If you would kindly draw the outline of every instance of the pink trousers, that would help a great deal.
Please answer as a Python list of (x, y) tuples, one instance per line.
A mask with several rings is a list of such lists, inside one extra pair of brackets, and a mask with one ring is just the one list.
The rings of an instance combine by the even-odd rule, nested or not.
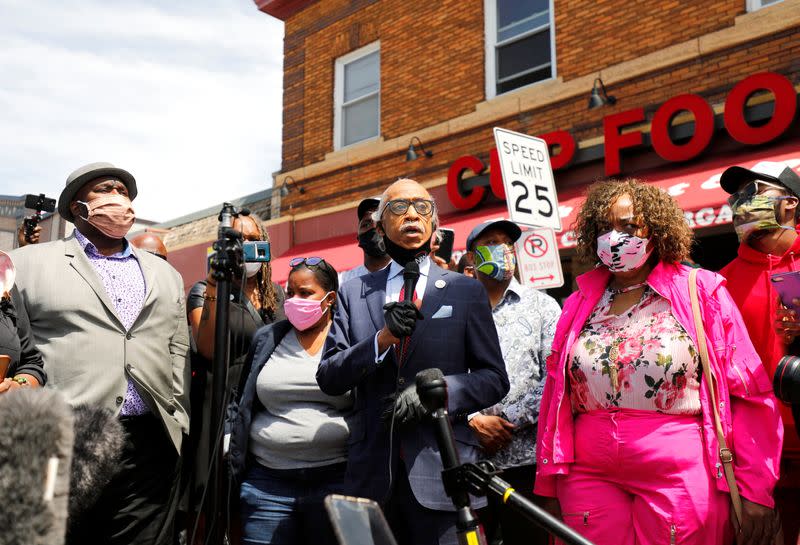
[(707, 467), (701, 433), (701, 417), (668, 415), (653, 412), (621, 409), (617, 411), (596, 411), (575, 416), (575, 461), (568, 474), (558, 479), (557, 494), (565, 522), (597, 545), (660, 545), (671, 544), (720, 545), (731, 542), (732, 530), (729, 520), (730, 496), (716, 489), (714, 476)]

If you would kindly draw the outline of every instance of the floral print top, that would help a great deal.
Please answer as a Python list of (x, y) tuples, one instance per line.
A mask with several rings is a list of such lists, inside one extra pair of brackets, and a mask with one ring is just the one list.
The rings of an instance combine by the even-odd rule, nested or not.
[(609, 314), (614, 294), (608, 289), (596, 306), (571, 350), (569, 370), (570, 394), (573, 413), (619, 408), (653, 411), (669, 414), (695, 415), (701, 413), (699, 394), (700, 358), (693, 341), (672, 314), (670, 303), (647, 286), (639, 302), (619, 315)]

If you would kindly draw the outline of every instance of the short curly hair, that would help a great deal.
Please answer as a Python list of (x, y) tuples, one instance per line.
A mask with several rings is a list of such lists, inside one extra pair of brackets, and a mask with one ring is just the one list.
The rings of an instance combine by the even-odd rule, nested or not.
[(650, 234), (655, 256), (659, 261), (672, 262), (681, 262), (689, 259), (693, 239), (693, 235), (682, 211), (666, 191), (636, 179), (600, 181), (594, 184), (589, 188), (586, 199), (577, 217), (574, 229), (577, 242), (577, 253), (580, 258), (589, 262), (598, 263), (597, 248), (597, 237), (602, 234), (602, 224), (606, 222), (612, 205), (619, 196), (628, 194), (631, 198), (636, 216), (642, 218)]

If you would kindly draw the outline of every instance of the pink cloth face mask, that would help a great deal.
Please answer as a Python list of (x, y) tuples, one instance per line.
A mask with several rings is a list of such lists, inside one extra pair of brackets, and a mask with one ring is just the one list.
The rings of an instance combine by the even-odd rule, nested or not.
[(86, 206), (88, 210), (87, 217), (80, 216), (99, 231), (112, 239), (123, 239), (135, 222), (135, 214), (130, 199), (126, 196), (118, 194), (110, 194), (93, 199), (88, 202), (78, 200), (77, 202)]
[(603, 264), (612, 272), (625, 272), (637, 269), (647, 261), (652, 252), (647, 250), (648, 238), (642, 238), (619, 231), (613, 230), (598, 237), (597, 242), (597, 254)]
[(321, 304), (327, 295), (333, 292), (327, 292), (322, 300), (308, 299), (304, 299), (297, 297), (293, 297), (285, 300), (284, 305), (284, 311), (291, 324), (299, 331), (304, 331), (317, 324), (324, 314), (328, 311), (330, 307), (326, 307), (323, 311)]

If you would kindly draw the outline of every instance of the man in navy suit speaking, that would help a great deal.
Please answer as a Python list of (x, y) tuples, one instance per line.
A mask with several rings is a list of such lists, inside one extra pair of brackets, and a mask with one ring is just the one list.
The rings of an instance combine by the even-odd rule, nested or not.
[[(467, 415), (501, 401), (510, 387), (485, 289), (476, 280), (439, 268), (429, 258), (431, 238), (438, 221), (435, 203), (426, 189), (413, 180), (400, 179), (384, 191), (374, 218), (392, 261), (387, 268), (346, 282), (339, 290), (339, 304), (316, 377), (321, 390), (334, 396), (353, 390), (356, 408), (350, 427), (348, 468), (345, 480), (345, 493), (379, 501), (399, 542), (417, 545), (457, 544), (455, 510), (441, 483), (442, 464), (431, 423), (417, 396), (414, 384), (416, 372), (433, 367), (441, 369), (448, 385), (448, 408), (461, 462), (476, 461), (479, 456), (479, 445), (466, 420)], [(419, 275), (413, 295), (405, 296), (404, 270), (410, 261), (418, 263)]]

